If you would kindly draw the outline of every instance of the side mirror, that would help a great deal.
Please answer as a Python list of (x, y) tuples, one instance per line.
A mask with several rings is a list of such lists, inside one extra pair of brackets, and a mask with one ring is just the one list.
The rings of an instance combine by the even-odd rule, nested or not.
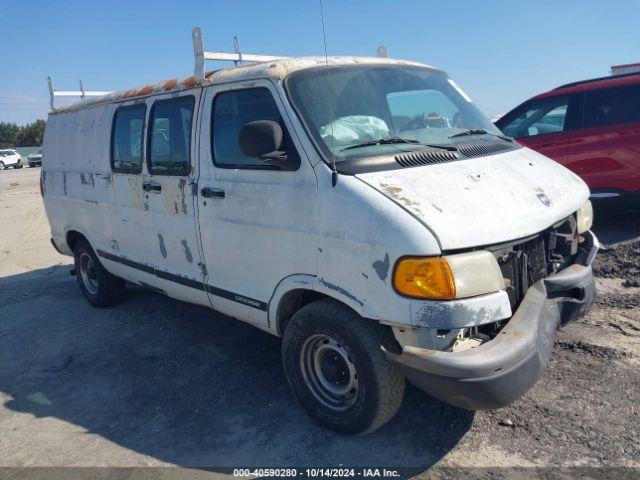
[(246, 157), (262, 159), (267, 164), (278, 166), (284, 169), (288, 167), (286, 152), (280, 150), (283, 139), (283, 133), (281, 127), (277, 122), (269, 120), (260, 120), (245, 124), (240, 130), (238, 139), (240, 150)]

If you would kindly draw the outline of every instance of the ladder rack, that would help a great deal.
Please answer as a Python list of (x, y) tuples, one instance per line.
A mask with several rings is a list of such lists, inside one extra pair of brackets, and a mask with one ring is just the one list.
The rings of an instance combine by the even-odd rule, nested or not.
[(264, 55), (244, 54), (240, 52), (239, 43), (237, 37), (234, 37), (234, 45), (235, 53), (215, 52), (205, 51), (202, 30), (199, 26), (192, 29), (192, 34), (195, 62), (194, 77), (201, 82), (205, 77), (205, 60), (231, 61), (237, 64), (243, 62), (265, 62), (277, 59), (286, 58), (285, 56), (272, 56)]
[(82, 81), (79, 82), (80, 90), (55, 90), (53, 85), (52, 76), (47, 77), (50, 97), (50, 104), (51, 110), (55, 110), (55, 97), (79, 97), (83, 99), (90, 96), (100, 96), (109, 94), (114, 92), (108, 91), (93, 91), (85, 90)]
[[(192, 29), (192, 37), (195, 61), (194, 76), (199, 82), (205, 80), (205, 63), (207, 60), (224, 61), (229, 61), (233, 62), (237, 65), (243, 62), (265, 62), (287, 57), (281, 56), (276, 56), (245, 54), (241, 53), (238, 38), (234, 36), (234, 53), (218, 52), (205, 51), (204, 46), (202, 30), (199, 26)], [(113, 93), (112, 91), (99, 91), (85, 90), (82, 81), (79, 82), (80, 90), (55, 90), (51, 76), (48, 76), (48, 84), (51, 110), (56, 110), (55, 99), (58, 97), (79, 97), (83, 99), (87, 97), (101, 96)]]

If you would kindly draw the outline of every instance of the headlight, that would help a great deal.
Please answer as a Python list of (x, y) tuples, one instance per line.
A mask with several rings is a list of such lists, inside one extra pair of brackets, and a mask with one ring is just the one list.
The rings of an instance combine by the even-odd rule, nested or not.
[(397, 262), (394, 272), (394, 286), (397, 292), (405, 296), (435, 300), (448, 300), (469, 297), (498, 291), (505, 288), (503, 275), (494, 256), (489, 251), (480, 251), (453, 255), (437, 257), (404, 257)]
[(589, 199), (577, 210), (577, 230), (579, 234), (584, 233), (591, 229), (593, 222), (593, 208)]

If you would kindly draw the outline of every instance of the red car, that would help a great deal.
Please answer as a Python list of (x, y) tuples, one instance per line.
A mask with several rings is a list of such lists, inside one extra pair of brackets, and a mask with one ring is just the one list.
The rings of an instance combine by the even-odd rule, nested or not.
[(590, 187), (595, 205), (618, 207), (640, 207), (640, 72), (582, 81), (564, 85), (548, 92), (537, 95), (514, 109), (495, 122), (504, 133), (517, 139), (519, 143), (531, 148), (559, 162), (579, 175)]

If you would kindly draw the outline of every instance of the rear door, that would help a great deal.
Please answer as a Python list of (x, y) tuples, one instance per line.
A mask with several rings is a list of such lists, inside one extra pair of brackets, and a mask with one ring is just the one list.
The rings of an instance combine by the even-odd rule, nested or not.
[(146, 264), (146, 248), (143, 242), (146, 225), (142, 184), (145, 166), (143, 161), (145, 145), (144, 138), (145, 122), (148, 111), (146, 103), (142, 100), (128, 102), (115, 106), (111, 123), (110, 154), (111, 175), (105, 180), (111, 183), (110, 206), (113, 238), (105, 250), (98, 250), (98, 254), (105, 260), (112, 261), (108, 268), (115, 274), (141, 284), (150, 284), (156, 280), (151, 265), (147, 265), (150, 270), (145, 272), (142, 267), (135, 268), (131, 266)]
[(143, 236), (140, 240), (145, 247), (145, 260), (154, 267), (157, 286), (171, 296), (194, 303), (210, 305), (203, 282), (203, 268), (196, 228), (195, 179), (197, 175), (195, 122), (201, 89), (194, 89), (176, 94), (150, 98), (147, 103), (149, 111), (146, 144), (146, 171), (142, 180), (144, 220)]
[(179, 95), (158, 96), (123, 103), (114, 108), (112, 124), (110, 153), (111, 175), (105, 180), (112, 184), (111, 213), (113, 228), (113, 238), (105, 250), (99, 250), (98, 254), (107, 262), (112, 272), (130, 281), (157, 289), (171, 296), (195, 303), (210, 306), (203, 282), (203, 270), (196, 228), (193, 180), (197, 174), (195, 155), (196, 132), (192, 125), (196, 117), (200, 91), (196, 89)]
[(593, 190), (620, 190), (635, 191), (640, 190), (640, 85), (584, 91), (583, 128), (576, 132), (580, 138), (580, 145), (567, 154), (566, 165), (581, 175)]

